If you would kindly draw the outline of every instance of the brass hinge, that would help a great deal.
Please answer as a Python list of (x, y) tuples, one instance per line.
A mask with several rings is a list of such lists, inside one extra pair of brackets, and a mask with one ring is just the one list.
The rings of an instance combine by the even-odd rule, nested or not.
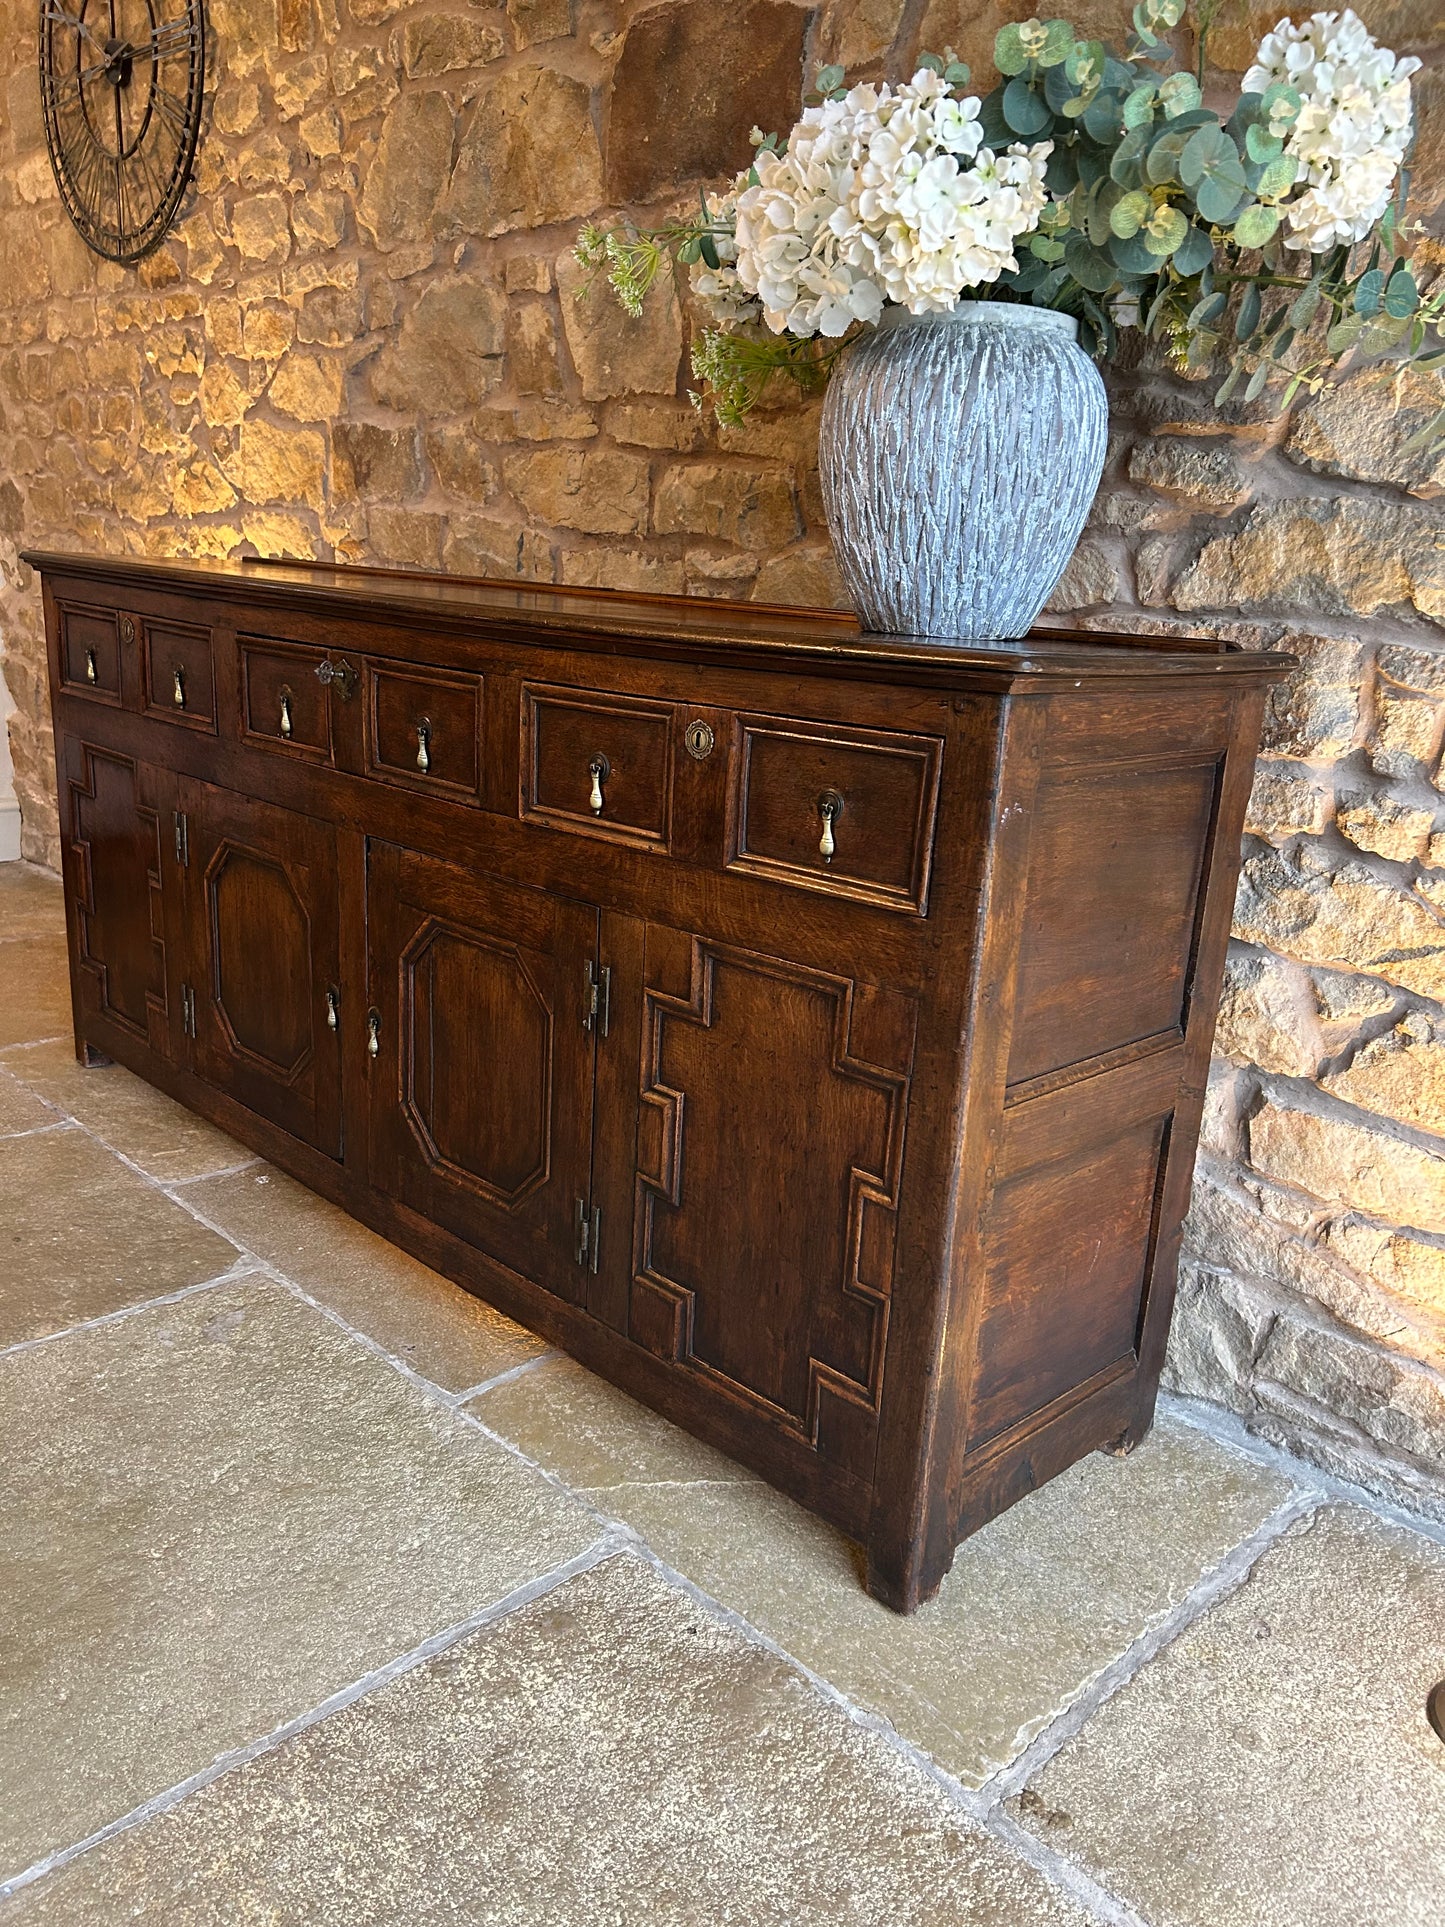
[(578, 1197), (575, 1209), (576, 1244), (574, 1257), (579, 1267), (595, 1275), (599, 1268), (601, 1207), (593, 1207), (589, 1213), (586, 1201)]
[(584, 1030), (590, 1032), (595, 1028), (599, 1036), (604, 1039), (608, 1036), (610, 1017), (610, 967), (604, 965), (598, 969), (589, 958), (584, 967)]
[(193, 1039), (197, 1036), (196, 1023), (196, 1006), (194, 988), (188, 984), (183, 984), (181, 989), (183, 1033)]
[(175, 852), (177, 863), (183, 867), (188, 867), (189, 857), (188, 818), (186, 813), (178, 811), (174, 813), (175, 833)]

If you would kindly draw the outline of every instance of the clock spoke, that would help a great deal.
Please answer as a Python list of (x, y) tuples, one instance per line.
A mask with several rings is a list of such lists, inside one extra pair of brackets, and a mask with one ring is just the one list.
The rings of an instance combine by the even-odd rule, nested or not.
[(139, 54), (149, 54), (154, 61), (177, 54), (189, 54), (197, 39), (197, 22), (189, 16), (182, 16), (172, 20), (160, 23), (152, 27), (148, 40), (138, 43), (135, 50)]
[(78, 15), (72, 15), (53, 0), (46, 0), (41, 17), (43, 22), (69, 28), (92, 43), (100, 51), (105, 53), (105, 43), (86, 24)]

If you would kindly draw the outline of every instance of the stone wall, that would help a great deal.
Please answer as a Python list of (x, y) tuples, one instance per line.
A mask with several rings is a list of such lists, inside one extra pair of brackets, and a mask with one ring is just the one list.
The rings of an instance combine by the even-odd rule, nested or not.
[[(996, 25), (1030, 9), (1001, 0), (831, 0), (816, 11), (784, 0), (507, 0), (506, 7), (408, 0), (211, 0), (213, 79), (195, 189), (169, 242), (137, 272), (96, 263), (62, 217), (43, 146), (34, 63), (34, 0), (0, 0), (0, 646), (18, 709), (11, 731), (28, 856), (54, 866), (58, 847), (36, 587), (16, 558), (21, 542), (165, 554), (331, 555), (570, 582), (826, 603), (840, 596), (815, 483), (816, 405), (770, 407), (739, 430), (712, 431), (686, 402), (687, 305), (669, 285), (633, 324), (602, 300), (579, 304), (568, 249), (580, 217), (624, 204), (657, 212), (745, 157), (747, 128), (790, 119), (805, 61), (904, 73), (916, 48), (952, 46), (984, 72)], [(1258, 407), (1211, 408), (1211, 389), (1138, 362), (1113, 369), (1114, 445), (1093, 521), (1053, 605), (1096, 625), (1177, 623), (1295, 649), (1303, 665), (1274, 700), (1249, 825), (1249, 847), (1170, 1370), (1176, 1385), (1237, 1407), (1251, 1423), (1340, 1469), (1445, 1515), (1445, 802), (1438, 783), (1445, 712), (1445, 466), (1400, 453), (1440, 386), (1388, 371), (1361, 375), (1283, 425)], [(1429, 0), (1370, 0), (1359, 9), (1389, 44), (1423, 53), (1418, 209), (1432, 217), (1445, 189), (1445, 38)], [(1238, 74), (1275, 10), (1230, 16), (1214, 42), (1221, 72)], [(1128, 7), (1089, 0), (1080, 27), (1120, 34)]]

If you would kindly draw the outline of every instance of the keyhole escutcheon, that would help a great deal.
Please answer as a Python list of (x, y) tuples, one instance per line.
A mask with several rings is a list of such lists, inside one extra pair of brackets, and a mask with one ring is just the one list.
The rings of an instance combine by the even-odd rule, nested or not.
[(612, 773), (607, 757), (602, 752), (596, 752), (588, 763), (588, 771), (591, 781), (589, 804), (591, 812), (595, 815), (601, 815), (604, 806), (603, 786)]
[(818, 847), (820, 855), (825, 863), (830, 863), (836, 850), (835, 826), (843, 812), (844, 804), (842, 796), (835, 790), (828, 789), (821, 793), (817, 802), (817, 810), (823, 827)]

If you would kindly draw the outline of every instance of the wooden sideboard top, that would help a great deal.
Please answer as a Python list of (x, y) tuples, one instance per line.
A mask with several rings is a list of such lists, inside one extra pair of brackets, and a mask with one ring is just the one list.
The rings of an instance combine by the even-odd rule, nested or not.
[(645, 595), (363, 566), (254, 560), (190, 562), (26, 550), (21, 559), (45, 576), (215, 597), (254, 605), (277, 605), (442, 630), (536, 641), (608, 653), (787, 669), (805, 675), (827, 675), (942, 688), (1038, 691), (1102, 682), (1212, 677), (1277, 679), (1296, 659), (1282, 652), (1243, 650), (1208, 637), (1039, 630), (1014, 643), (958, 646), (925, 639), (864, 633), (853, 613), (696, 597)]

